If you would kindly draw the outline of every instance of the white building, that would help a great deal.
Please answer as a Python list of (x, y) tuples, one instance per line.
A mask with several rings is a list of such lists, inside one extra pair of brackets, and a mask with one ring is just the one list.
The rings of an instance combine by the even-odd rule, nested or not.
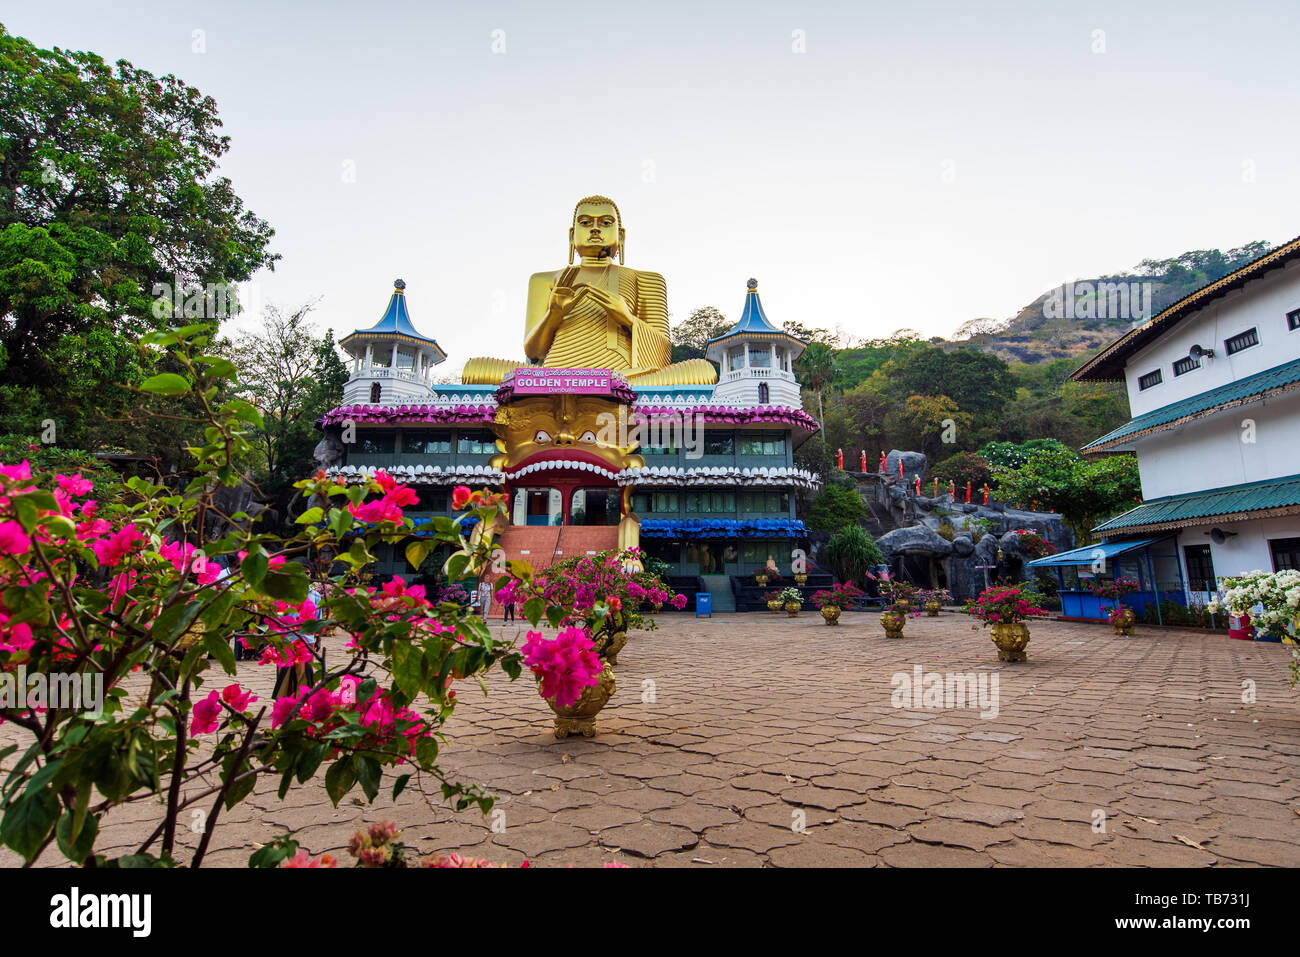
[(1072, 374), (1075, 381), (1126, 381), (1133, 419), (1083, 448), (1084, 453), (1133, 451), (1138, 457), (1144, 503), (1097, 527), (1109, 555), (1143, 542), (1146, 551), (1167, 557), (1167, 564), (1147, 561), (1159, 593), (1182, 591), (1182, 601), (1204, 603), (1220, 578), (1249, 572), (1300, 567), (1300, 242), (1297, 238), (1179, 301), (1118, 339)]
[(386, 310), (378, 322), (366, 330), (357, 330), (338, 343), (350, 356), (350, 376), (344, 388), (344, 405), (365, 403), (373, 405), (428, 402), (433, 394), (431, 387), (434, 367), (446, 359), (446, 354), (435, 341), (419, 333), (411, 323), (404, 296), (405, 282), (398, 278)]
[(719, 367), (718, 381), (711, 397), (716, 404), (747, 407), (762, 406), (780, 406), (796, 409), (802, 408), (800, 388), (793, 371), (793, 364), (807, 347), (805, 343), (772, 325), (765, 315), (757, 290), (757, 280), (752, 278), (747, 281), (748, 292), (740, 321), (728, 332), (708, 342), (705, 356)]

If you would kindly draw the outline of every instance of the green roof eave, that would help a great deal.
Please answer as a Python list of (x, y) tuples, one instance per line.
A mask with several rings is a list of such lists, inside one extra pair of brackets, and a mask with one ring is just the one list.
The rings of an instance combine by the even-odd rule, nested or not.
[(1278, 478), (1152, 499), (1094, 528), (1094, 532), (1105, 534), (1170, 530), (1202, 524), (1207, 518), (1235, 521), (1300, 513), (1300, 474)]
[(1145, 435), (1174, 428), (1187, 422), (1212, 415), (1251, 402), (1267, 399), (1300, 388), (1300, 358), (1287, 363), (1171, 404), (1136, 417), (1125, 424), (1082, 448), (1085, 453), (1117, 450), (1122, 444)]

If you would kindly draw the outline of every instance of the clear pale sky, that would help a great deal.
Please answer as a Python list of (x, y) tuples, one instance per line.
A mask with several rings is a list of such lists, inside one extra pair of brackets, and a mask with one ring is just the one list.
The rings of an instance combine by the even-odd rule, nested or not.
[(447, 373), (472, 355), (520, 356), (527, 277), (565, 264), (572, 203), (587, 193), (606, 193), (619, 203), (628, 233), (629, 265), (664, 273), (675, 320), (706, 304), (738, 319), (747, 277), (756, 276), (768, 316), (878, 338), (904, 326), (943, 336), (971, 317), (1007, 317), (1053, 285), (1189, 250), (1300, 235), (1300, 81), (1296, 80), (1300, 3), (785, 2), (525, 3), (59, 2), (12, 7), (1, 16), (8, 30), (40, 45), (89, 50), (160, 73), (174, 73), (216, 99), (232, 146), (221, 167), (251, 209), (274, 225), (281, 264), (258, 277), (261, 298), (289, 307), (319, 295), (318, 322), (341, 335), (377, 321), (396, 277), (405, 278), (412, 319), (448, 351)]

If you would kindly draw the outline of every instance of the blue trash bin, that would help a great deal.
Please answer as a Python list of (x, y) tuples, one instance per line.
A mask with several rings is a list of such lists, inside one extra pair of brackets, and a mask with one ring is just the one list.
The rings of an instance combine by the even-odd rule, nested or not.
[(696, 613), (697, 617), (711, 617), (711, 593), (696, 593)]

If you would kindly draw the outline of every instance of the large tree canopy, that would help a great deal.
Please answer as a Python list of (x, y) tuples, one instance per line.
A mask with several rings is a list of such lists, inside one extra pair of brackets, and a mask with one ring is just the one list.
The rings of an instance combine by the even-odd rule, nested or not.
[[(215, 175), (218, 160), (228, 149), (214, 101), (172, 75), (157, 77), (122, 60), (110, 66), (94, 53), (41, 49), (0, 27), (0, 385), (36, 385), (49, 395), (64, 393), (69, 376), (81, 392), (97, 377), (109, 382), (127, 381), (136, 356), (130, 344), (143, 332), (171, 321), (170, 307), (156, 305), (158, 284), (194, 302), (193, 286), (218, 285), (218, 294), (279, 258), (268, 250), (273, 230), (245, 207), (227, 178)], [(186, 310), (187, 320), (218, 320), (208, 302), (200, 311)]]

